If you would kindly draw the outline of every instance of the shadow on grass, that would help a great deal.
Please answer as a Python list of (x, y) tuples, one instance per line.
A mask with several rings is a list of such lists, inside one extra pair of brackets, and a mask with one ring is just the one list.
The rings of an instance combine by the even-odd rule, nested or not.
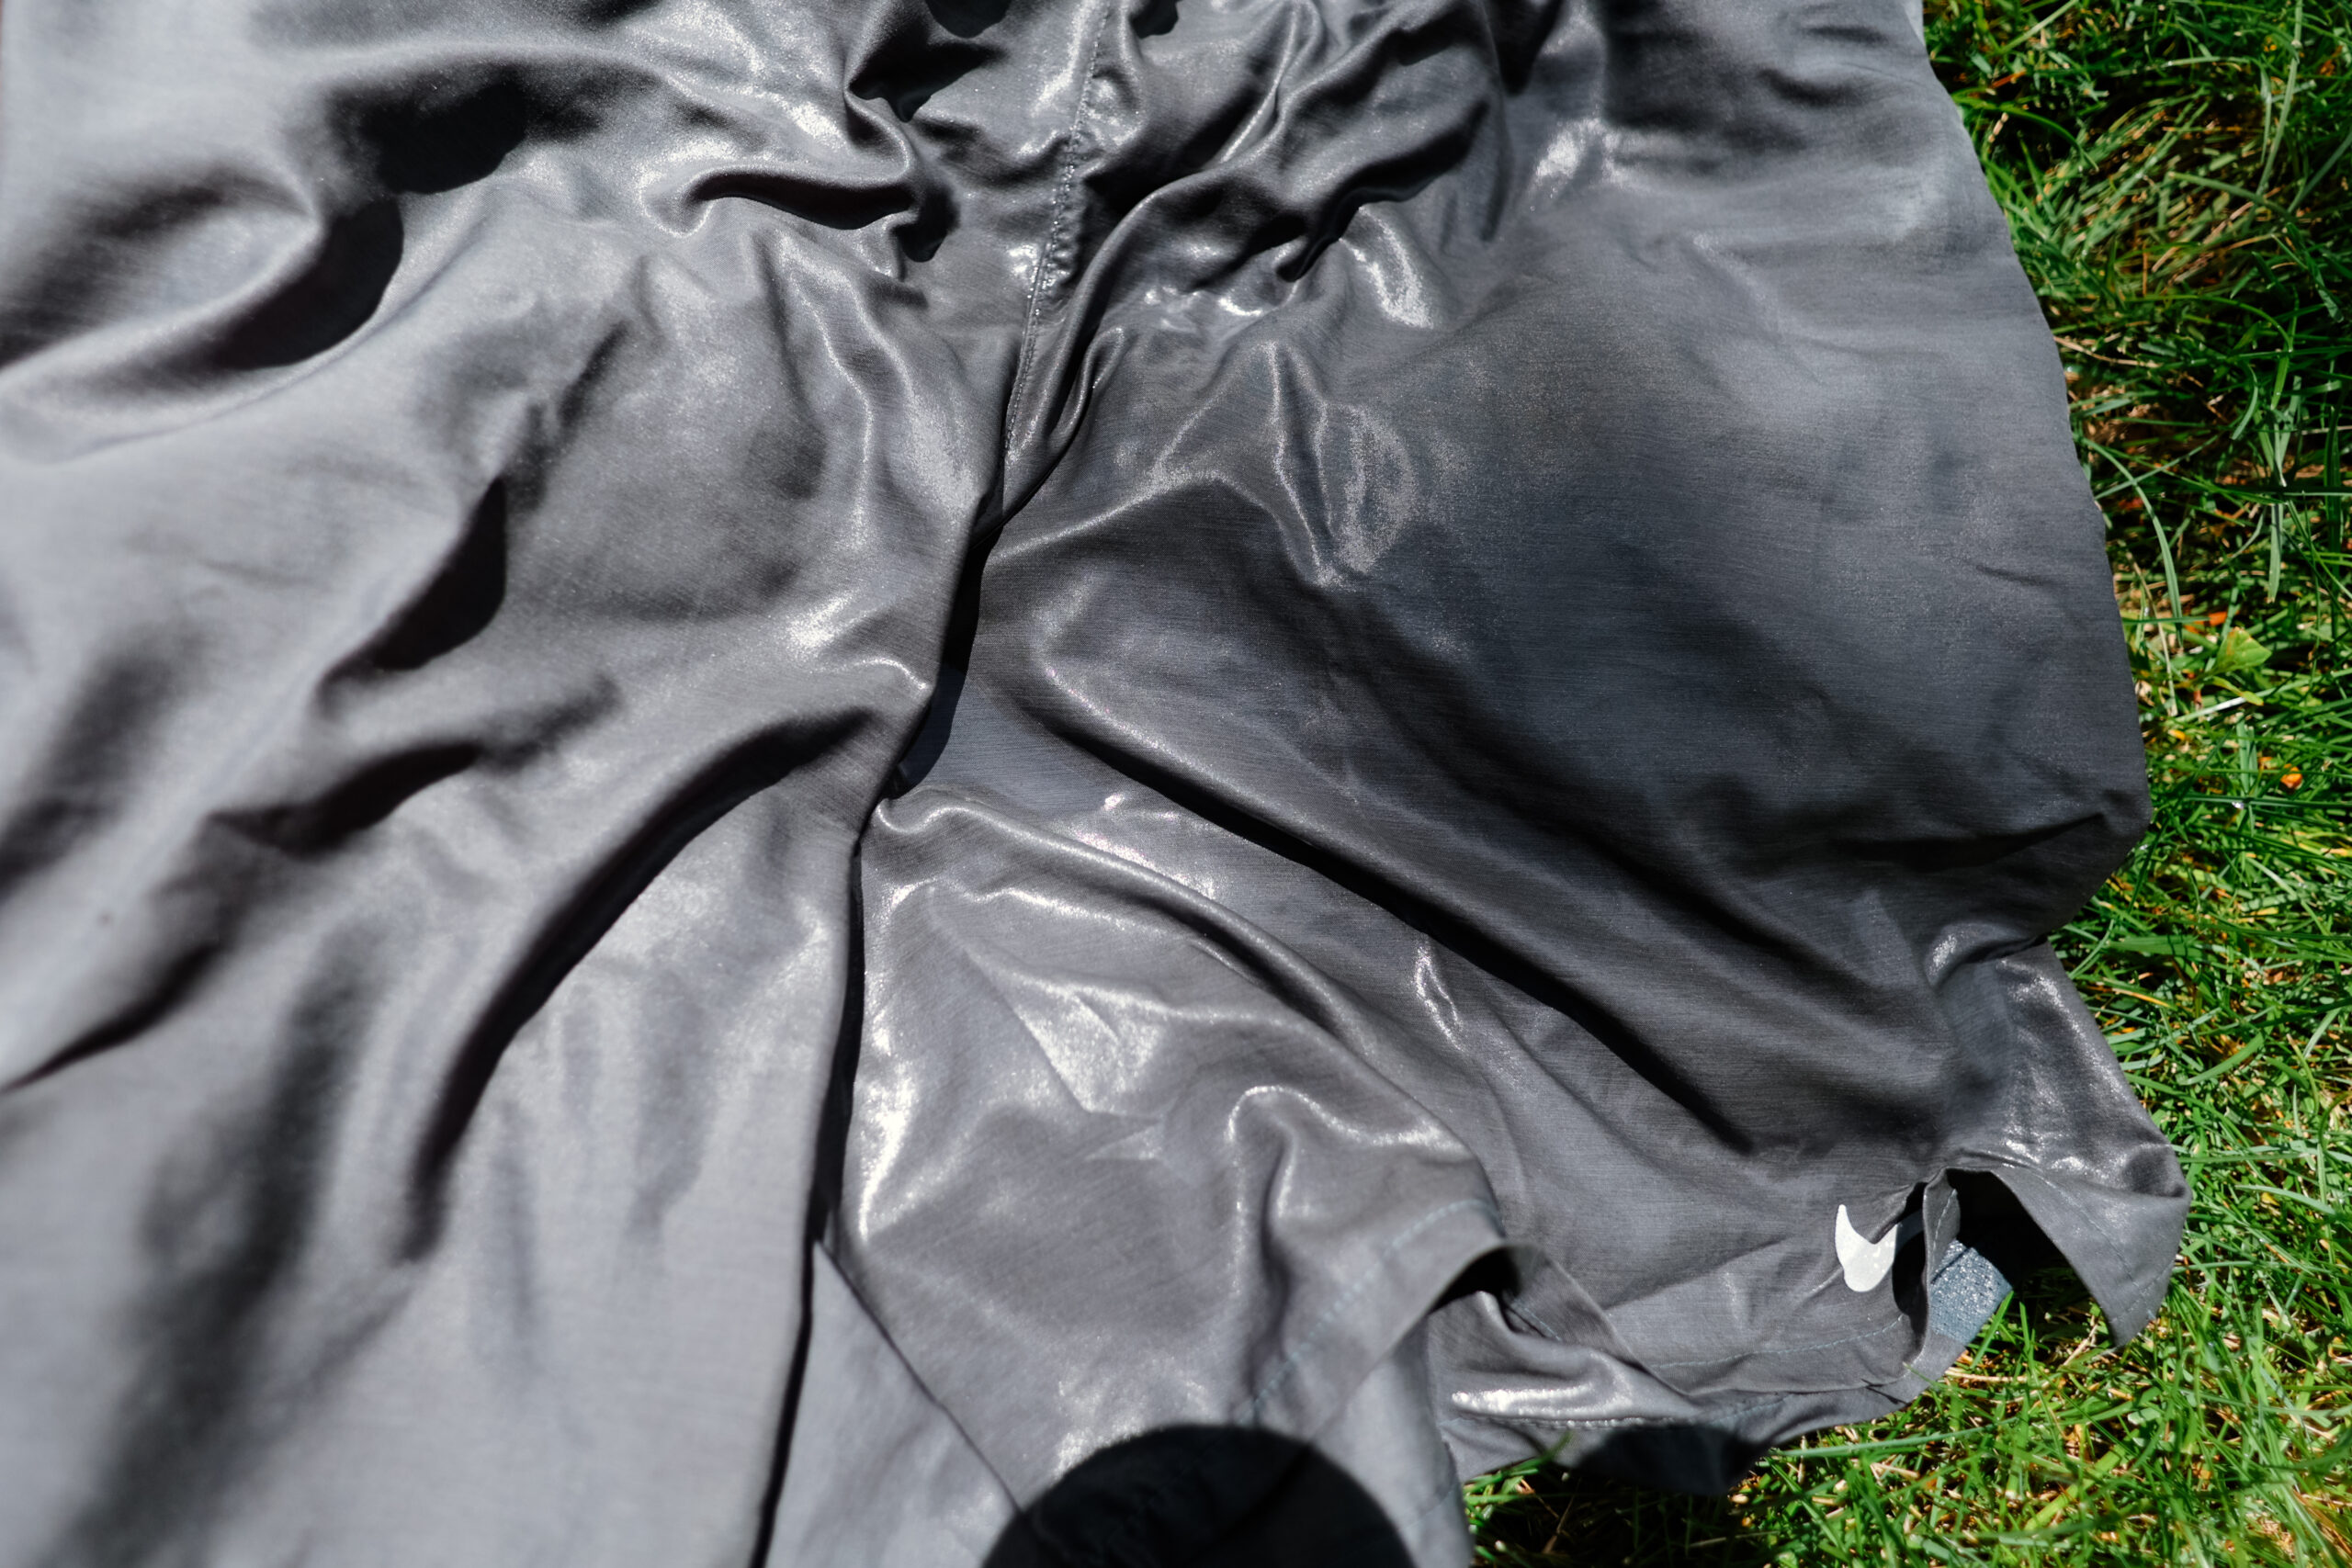
[(1660, 1492), (1611, 1478), (1555, 1469), (1514, 1477), (1496, 1486), (1499, 1495), (1476, 1536), (1484, 1562), (1516, 1568), (1521, 1564), (1681, 1564), (1743, 1568), (1772, 1561), (1773, 1546), (1748, 1529), (1738, 1495), (1700, 1497)]

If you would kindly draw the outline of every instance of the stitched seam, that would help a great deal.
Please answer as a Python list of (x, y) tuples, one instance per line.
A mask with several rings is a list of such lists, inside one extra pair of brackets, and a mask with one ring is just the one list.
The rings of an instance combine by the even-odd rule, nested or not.
[(1956, 1247), (1945, 1260), (1939, 1265), (1931, 1275), (1928, 1285), (1930, 1292), (1957, 1264), (1960, 1258), (1966, 1254)]
[[(1802, 1354), (1876, 1337), (1909, 1322), (1907, 1318), (1898, 1319), (1871, 1331), (1816, 1345), (1744, 1352), (1736, 1352), (1719, 1357), (1671, 1361), (1642, 1361), (1643, 1366), (1664, 1367), (1718, 1364), (1732, 1360)], [(1514, 1299), (1508, 1309), (1555, 1342), (1568, 1344), (1568, 1339)], [(1966, 1255), (1956, 1250), (1937, 1269), (1929, 1281), (1929, 1291)]]
[(820, 1246), (814, 1250), (824, 1253), (825, 1261), (838, 1282), (866, 1320), (875, 1334), (920, 1394), (927, 1400), (1017, 1513), (1021, 1510), (1017, 1495), (993, 1461), (912, 1364), (838, 1261)]
[(1546, 1337), (1556, 1343), (1566, 1345), (1569, 1342), (1562, 1334), (1514, 1299), (1506, 1304), (1508, 1310), (1514, 1315), (1521, 1317)]
[(1015, 378), (1007, 406), (1003, 457), (1009, 463), (1015, 428), (1033, 366), (1045, 279), (1057, 249), (1081, 156), (1080, 137), (1086, 127), (1103, 39), (1111, 15), (1117, 8), (1116, 0), (1106, 0), (1097, 21), (1070, 125), (1045, 243), (1033, 267)]
[(1804, 1354), (1874, 1338), (1897, 1329), (1910, 1326), (1909, 1318), (1900, 1317), (1876, 1329), (1814, 1345), (1732, 1353), (1706, 1358), (1665, 1361), (1645, 1359), (1641, 1365), (1653, 1368), (1721, 1364), (1753, 1359), (1771, 1359)]
[(1238, 1416), (1238, 1425), (1253, 1424), (1266, 1404), (1295, 1371), (1301, 1359), (1311, 1349), (1333, 1320), (1374, 1282), (1388, 1260), (1419, 1234), (1451, 1213), (1475, 1208), (1494, 1216), (1499, 1228), (1499, 1217), (1485, 1200), (1463, 1198), (1430, 1213), (1393, 1238), (1357, 1280), (1317, 1317)]
[[(1530, 1425), (1580, 1430), (1623, 1427), (1668, 1428), (1712, 1426), (1716, 1418), (1734, 1417), (1787, 1403), (1802, 1395), (1794, 1393), (1775, 1393), (1741, 1405), (1702, 1409), (1697, 1417), (1566, 1417), (1540, 1416), (1520, 1418), (1471, 1415), (1441, 1416), (1439, 1425), (1470, 1430), (1495, 1427), (1518, 1431), (1513, 1420), (1523, 1420)], [(1849, 1392), (1834, 1389), (1826, 1393)]]

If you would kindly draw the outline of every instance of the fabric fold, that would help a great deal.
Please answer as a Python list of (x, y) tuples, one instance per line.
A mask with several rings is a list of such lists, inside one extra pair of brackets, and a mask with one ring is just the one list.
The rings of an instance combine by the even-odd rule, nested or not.
[[(2045, 1239), (2128, 1337), (2159, 1304), (2188, 1196), (2178, 1168), (2046, 943), (2146, 826), (2145, 778), (2098, 516), (2072, 453), (2056, 355), (1907, 1), (861, 0), (859, 4), (9, 0), (0, 18), (0, 1564), (1054, 1562), (1116, 1550), (1464, 1562), (1447, 1476), (1545, 1450), (1671, 1486), (1723, 1486), (1768, 1443), (1894, 1407), (1939, 1373)], [(890, 1477), (899, 1512), (837, 1499)]]

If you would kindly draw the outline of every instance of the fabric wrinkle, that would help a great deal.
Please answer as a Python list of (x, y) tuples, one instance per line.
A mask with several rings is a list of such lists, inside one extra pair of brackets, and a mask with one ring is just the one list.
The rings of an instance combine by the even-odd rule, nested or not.
[(1124, 1553), (1459, 1568), (1459, 1478), (1538, 1453), (1668, 1487), (1725, 1488), (1772, 1443), (1891, 1410), (1940, 1376), (2007, 1292), (2009, 1244), (2054, 1247), (2128, 1337), (2162, 1299), (2188, 1189), (2047, 941), (2146, 828), (2146, 781), (2098, 514), (2072, 452), (2055, 352), (1907, 1), (863, 0), (843, 9), (696, 0), (380, 7), (330, 0), (8, 0), (0, 29), (0, 1562), (1057, 1564)]

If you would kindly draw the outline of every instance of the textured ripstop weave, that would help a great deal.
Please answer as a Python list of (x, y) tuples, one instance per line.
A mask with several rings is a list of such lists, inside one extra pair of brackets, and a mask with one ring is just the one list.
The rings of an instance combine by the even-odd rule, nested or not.
[(1458, 1477), (1539, 1452), (1671, 1487), (1724, 1487), (1770, 1443), (1894, 1408), (1942, 1371), (2041, 1247), (2055, 1248), (2128, 1337), (2160, 1301), (2188, 1199), (2179, 1170), (2044, 941), (2129, 851), (2147, 809), (2124, 647), (2049, 337), (1904, 0), (7, 0), (0, 47), (0, 1564), (423, 1566), (1465, 1563)]

